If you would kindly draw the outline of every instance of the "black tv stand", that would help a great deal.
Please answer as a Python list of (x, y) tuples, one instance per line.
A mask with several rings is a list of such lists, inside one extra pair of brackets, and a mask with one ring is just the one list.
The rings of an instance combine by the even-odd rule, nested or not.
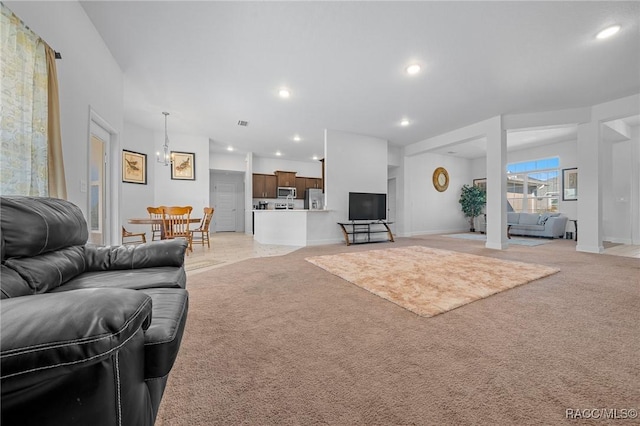
[[(388, 225), (394, 222), (381, 221), (375, 221), (359, 222), (355, 221), (347, 222), (338, 222), (344, 235), (345, 242), (348, 246), (352, 244), (362, 244), (376, 242), (382, 242), (389, 241), (394, 242), (394, 237)], [(371, 234), (375, 234), (378, 233), (387, 233), (388, 237), (388, 240), (371, 240)], [(358, 241), (357, 235), (366, 235), (366, 239)], [(375, 225), (381, 225), (384, 229), (381, 228)]]

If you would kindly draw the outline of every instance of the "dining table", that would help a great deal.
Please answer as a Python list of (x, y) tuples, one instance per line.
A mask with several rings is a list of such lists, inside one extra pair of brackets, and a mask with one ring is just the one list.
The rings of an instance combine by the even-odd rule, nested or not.
[[(140, 217), (142, 218), (131, 218), (127, 219), (129, 224), (137, 224), (135, 225), (148, 224), (148, 225), (157, 224), (162, 225), (163, 221), (161, 218)], [(200, 223), (202, 220), (202, 218), (190, 218), (188, 223)], [(164, 230), (161, 226), (161, 239), (165, 239), (164, 236)]]

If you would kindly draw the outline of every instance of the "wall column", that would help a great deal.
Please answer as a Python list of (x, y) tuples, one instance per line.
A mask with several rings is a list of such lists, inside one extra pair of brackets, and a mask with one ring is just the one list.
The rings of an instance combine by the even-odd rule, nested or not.
[(601, 253), (605, 250), (602, 243), (602, 169), (601, 164), (603, 157), (603, 146), (600, 142), (600, 122), (595, 120), (583, 124), (579, 124), (577, 133), (578, 147), (577, 163), (578, 167), (578, 187), (577, 214), (579, 229), (579, 235), (576, 250), (584, 252)]
[(506, 132), (502, 127), (502, 117), (499, 116), (492, 120), (490, 127), (487, 132), (487, 141), (486, 145), (487, 153), (486, 157), (487, 183), (487, 203), (486, 207), (487, 221), (486, 232), (487, 238), (486, 247), (500, 250), (508, 248), (507, 235), (506, 179), (506, 166), (507, 162), (506, 139)]

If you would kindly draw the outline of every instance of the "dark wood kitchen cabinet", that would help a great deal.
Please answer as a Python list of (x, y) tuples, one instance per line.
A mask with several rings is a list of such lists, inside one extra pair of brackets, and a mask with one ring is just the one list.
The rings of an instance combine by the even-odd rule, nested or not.
[(296, 177), (296, 181), (297, 199), (304, 199), (305, 190), (311, 188), (314, 189), (322, 189), (322, 178)]
[(253, 198), (277, 198), (277, 179), (275, 175), (259, 174), (253, 174)]
[(296, 187), (296, 172), (284, 171), (275, 171), (275, 175), (277, 179), (277, 187)]
[(296, 199), (304, 199), (305, 193), (306, 188), (307, 188), (306, 184), (307, 178), (301, 177), (296, 177)]
[(322, 189), (322, 179), (320, 178), (305, 178), (306, 180), (306, 188)]

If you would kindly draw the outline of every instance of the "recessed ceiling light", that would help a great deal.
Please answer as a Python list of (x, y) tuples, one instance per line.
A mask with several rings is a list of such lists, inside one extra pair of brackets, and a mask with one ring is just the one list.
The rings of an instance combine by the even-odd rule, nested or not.
[(280, 97), (285, 98), (289, 98), (290, 96), (290, 92), (289, 90), (285, 88), (281, 88), (278, 93)]
[(420, 65), (416, 64), (411, 64), (413, 65), (409, 65), (406, 69), (406, 72), (411, 75), (417, 74), (421, 69)]
[(621, 28), (621, 26), (619, 25), (615, 25), (607, 28), (599, 32), (596, 36), (597, 39), (605, 39), (612, 36), (618, 32)]
[(232, 151), (235, 149), (231, 146), (228, 146), (227, 149), (227, 151)]
[(318, 156), (315, 155), (311, 158), (314, 160), (318, 160)]
[(295, 135), (293, 138), (294, 141), (299, 142), (301, 139), (299, 135)]
[(279, 151), (278, 151), (274, 154), (277, 156), (281, 156), (283, 154)]
[(401, 126), (408, 126), (410, 123), (408, 119), (402, 119), (400, 123)]

